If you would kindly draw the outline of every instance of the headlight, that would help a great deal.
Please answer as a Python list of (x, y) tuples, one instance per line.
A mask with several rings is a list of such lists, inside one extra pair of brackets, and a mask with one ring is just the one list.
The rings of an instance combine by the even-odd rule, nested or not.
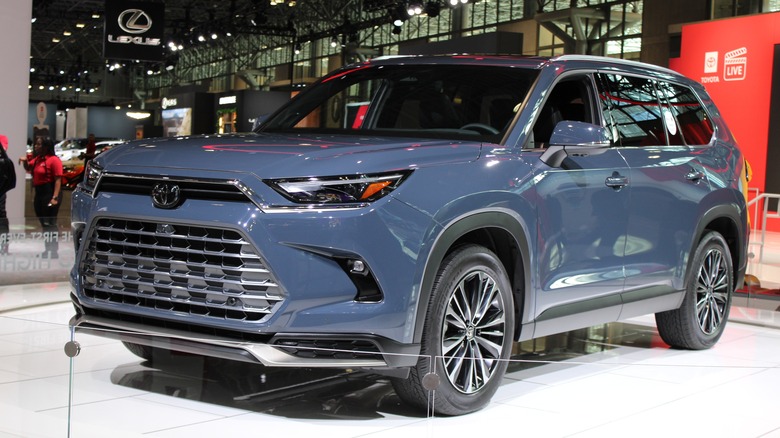
[(353, 175), (345, 176), (268, 180), (264, 181), (289, 200), (300, 204), (336, 206), (332, 204), (340, 204), (353, 207), (362, 204), (373, 202), (385, 196), (395, 190), (409, 174), (409, 172), (395, 172), (391, 173), (366, 175)]
[(101, 175), (102, 175), (103, 169), (94, 163), (94, 160), (90, 160), (87, 164), (84, 173), (83, 187), (85, 191), (91, 192), (94, 190)]

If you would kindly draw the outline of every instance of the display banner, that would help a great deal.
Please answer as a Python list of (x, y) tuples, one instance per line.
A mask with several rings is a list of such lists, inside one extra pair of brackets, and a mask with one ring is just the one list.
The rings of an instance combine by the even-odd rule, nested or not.
[(767, 172), (767, 153), (769, 148), (776, 148), (780, 146), (769, 144), (769, 126), (773, 69), (774, 45), (780, 43), (780, 13), (766, 13), (755, 15), (683, 25), (680, 58), (670, 60), (670, 67), (704, 84), (720, 111), (746, 157), (751, 164), (753, 176), (750, 186), (765, 191)]
[(123, 0), (105, 0), (104, 43), (104, 58), (109, 59), (123, 59), (160, 62), (164, 59), (163, 45), (165, 6), (163, 2), (150, 2)]

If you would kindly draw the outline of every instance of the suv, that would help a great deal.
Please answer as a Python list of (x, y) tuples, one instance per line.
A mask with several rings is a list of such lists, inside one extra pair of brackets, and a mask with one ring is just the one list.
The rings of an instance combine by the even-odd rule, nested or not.
[(569, 55), (551, 58), (458, 56), (377, 58), (330, 73), (275, 113), (252, 133), (142, 140), (115, 147), (94, 159), (72, 199), (72, 217), (78, 256), (71, 275), (76, 314), (70, 325), (121, 339), (132, 352), (149, 360), (160, 348), (259, 363), (267, 366), (355, 368), (387, 372), (402, 400), (425, 409), (432, 388), (436, 414), (456, 415), (485, 407), (502, 380), (514, 342), (654, 312), (662, 339), (674, 348), (703, 349), (714, 345), (724, 330), (735, 285), (744, 281), (748, 232), (742, 175), (745, 162), (721, 116), (702, 86), (670, 70), (634, 62)]

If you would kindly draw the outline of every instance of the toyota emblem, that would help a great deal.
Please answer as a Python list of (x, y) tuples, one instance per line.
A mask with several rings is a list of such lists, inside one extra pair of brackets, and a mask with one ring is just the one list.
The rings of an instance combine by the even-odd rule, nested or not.
[(132, 34), (140, 34), (149, 30), (152, 25), (152, 19), (147, 13), (139, 9), (128, 9), (119, 14), (118, 21), (119, 27), (125, 32)]
[(158, 208), (169, 209), (175, 208), (179, 205), (181, 198), (181, 192), (180, 188), (177, 184), (165, 182), (157, 184), (153, 187), (151, 196), (154, 206)]

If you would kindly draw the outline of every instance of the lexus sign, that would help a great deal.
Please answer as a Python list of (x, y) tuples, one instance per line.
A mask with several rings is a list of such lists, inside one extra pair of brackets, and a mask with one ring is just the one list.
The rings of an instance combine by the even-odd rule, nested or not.
[(108, 59), (125, 59), (147, 61), (163, 61), (164, 57), (163, 48), (164, 22), (164, 3), (153, 2), (106, 0), (105, 4), (104, 45), (104, 57)]

